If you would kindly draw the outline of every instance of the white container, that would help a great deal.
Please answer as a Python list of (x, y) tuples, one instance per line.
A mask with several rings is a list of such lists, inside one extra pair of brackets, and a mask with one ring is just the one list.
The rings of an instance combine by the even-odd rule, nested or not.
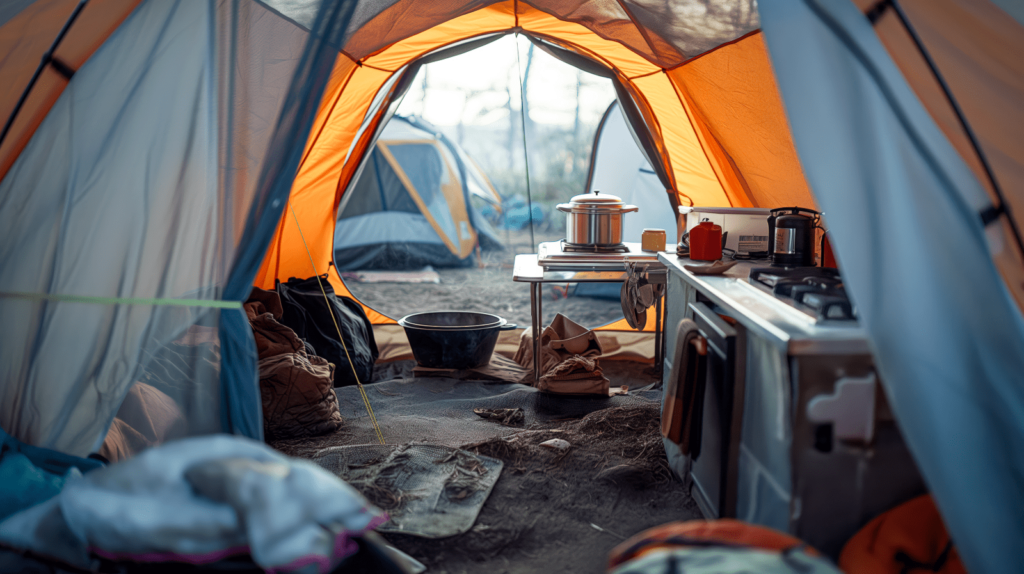
[(685, 216), (686, 224), (685, 229), (687, 233), (702, 221), (706, 219), (722, 227), (723, 233), (728, 233), (725, 247), (739, 253), (767, 252), (769, 248), (768, 227), (767, 219), (771, 210), (764, 208), (695, 207), (679, 206), (679, 213)]

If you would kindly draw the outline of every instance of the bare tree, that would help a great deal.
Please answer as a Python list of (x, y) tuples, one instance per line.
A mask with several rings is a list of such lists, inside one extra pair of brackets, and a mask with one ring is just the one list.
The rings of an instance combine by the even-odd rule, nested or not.
[(429, 66), (422, 66), (419, 73), (421, 76), (421, 84), (422, 98), (420, 104), (420, 109), (419, 114), (421, 117), (425, 115), (426, 109), (426, 101), (428, 90), (428, 76)]
[(535, 133), (532, 120), (530, 116), (529, 99), (529, 83), (531, 76), (531, 70), (533, 62), (534, 51), (535, 45), (531, 42), (528, 49), (521, 83), (522, 89), (522, 112), (524, 124), (524, 130), (528, 136)]
[(579, 142), (581, 135), (581, 110), (580, 99), (583, 76), (583, 71), (578, 69), (576, 71), (575, 96), (574, 125), (573, 130), (573, 136), (574, 142)]

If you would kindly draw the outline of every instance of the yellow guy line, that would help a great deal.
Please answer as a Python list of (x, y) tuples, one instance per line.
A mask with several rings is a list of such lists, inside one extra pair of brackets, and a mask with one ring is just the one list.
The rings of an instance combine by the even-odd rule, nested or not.
[(288, 205), (309, 258), (322, 293), (330, 313), (350, 366), (356, 381), (357, 386), (380, 444), (386, 444), (364, 388), (355, 369), (331, 305), (324, 288), (307, 244), (297, 218), (292, 207)]

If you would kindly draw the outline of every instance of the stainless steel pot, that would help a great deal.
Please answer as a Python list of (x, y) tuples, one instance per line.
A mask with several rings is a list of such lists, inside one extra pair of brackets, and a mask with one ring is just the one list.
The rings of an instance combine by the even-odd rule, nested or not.
[(623, 215), (627, 213), (639, 211), (637, 206), (623, 204), (621, 198), (607, 194), (601, 195), (598, 190), (591, 194), (583, 194), (573, 197), (569, 203), (556, 205), (557, 210), (567, 213), (566, 241), (573, 244), (605, 246), (616, 245), (622, 242)]

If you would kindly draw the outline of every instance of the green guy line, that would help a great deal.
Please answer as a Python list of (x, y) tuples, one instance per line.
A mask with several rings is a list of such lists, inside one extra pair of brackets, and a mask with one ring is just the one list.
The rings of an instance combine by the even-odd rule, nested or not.
[(109, 305), (142, 305), (165, 306), (200, 307), (230, 309), (242, 309), (242, 302), (238, 301), (191, 299), (159, 298), (134, 298), (102, 297), (35, 293), (13, 292), (0, 292), (0, 297), (19, 298), (33, 300), (49, 300), (61, 302), (86, 303)]

